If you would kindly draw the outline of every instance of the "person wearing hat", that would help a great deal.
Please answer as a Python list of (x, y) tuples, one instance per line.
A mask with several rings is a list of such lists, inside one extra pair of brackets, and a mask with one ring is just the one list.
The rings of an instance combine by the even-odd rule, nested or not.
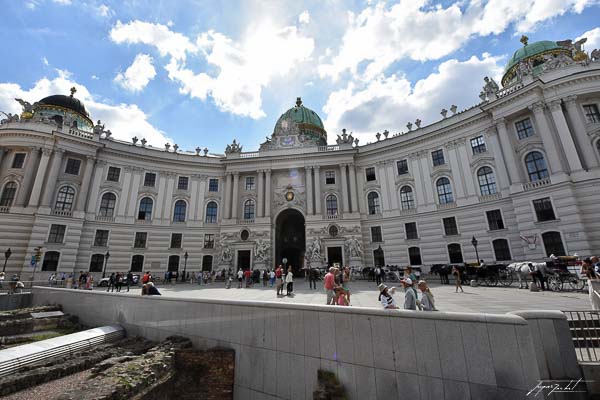
[(398, 309), (399, 307), (397, 306), (395, 301), (391, 294), (388, 291), (388, 287), (384, 284), (382, 283), (378, 285), (378, 288), (380, 292), (379, 296), (379, 300), (381, 303), (384, 309)]
[(405, 296), (404, 309), (409, 310), (417, 310), (417, 299), (415, 293), (413, 289), (413, 282), (411, 278), (405, 278), (400, 281), (405, 289)]

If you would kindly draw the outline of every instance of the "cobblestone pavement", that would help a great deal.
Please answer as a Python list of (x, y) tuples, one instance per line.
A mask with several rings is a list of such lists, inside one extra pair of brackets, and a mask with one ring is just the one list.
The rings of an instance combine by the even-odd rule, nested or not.
[[(504, 313), (517, 310), (582, 310), (591, 309), (587, 292), (533, 292), (513, 286), (508, 288), (498, 287), (476, 287), (464, 286), (465, 293), (456, 293), (453, 285), (439, 285), (434, 277), (430, 282), (430, 287), (435, 296), (437, 308), (442, 311), (467, 312)], [(274, 288), (263, 287), (262, 283), (251, 288), (237, 289), (237, 280), (231, 289), (226, 289), (224, 282), (206, 285), (182, 283), (168, 285), (156, 284), (163, 296), (190, 298), (246, 300), (284, 302), (311, 304), (324, 304), (326, 298), (322, 283), (318, 283), (318, 290), (310, 290), (307, 282), (298, 279), (294, 284), (294, 296), (290, 297), (282, 296), (277, 297)], [(378, 293), (375, 282), (357, 281), (351, 283), (351, 306), (379, 308)], [(389, 286), (396, 286), (400, 289), (395, 296), (398, 303), (402, 304), (403, 296), (401, 285), (385, 282)], [(140, 287), (131, 289), (130, 295), (140, 295)]]

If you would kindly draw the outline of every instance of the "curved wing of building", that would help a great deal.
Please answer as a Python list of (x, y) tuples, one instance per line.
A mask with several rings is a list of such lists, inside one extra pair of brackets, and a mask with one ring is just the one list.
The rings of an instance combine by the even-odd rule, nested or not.
[(600, 64), (597, 50), (588, 56), (575, 41), (530, 43), (523, 37), (523, 47), (515, 52), (505, 70), (501, 88), (486, 76), (480, 96), (481, 103), (463, 111), (442, 112), (443, 119), (426, 126), (409, 124), (407, 133), (377, 135), (377, 141), (363, 146), (345, 130), (337, 138), (337, 145), (327, 145), (327, 133), (320, 117), (300, 100), (277, 120), (273, 133), (256, 151), (246, 152), (235, 139), (220, 156), (198, 147), (194, 153), (180, 150), (177, 145), (154, 148), (135, 138), (130, 143), (115, 140), (101, 122), (94, 123), (73, 89), (70, 96), (54, 95), (31, 104), (18, 98), (24, 109), (20, 116), (7, 114), (0, 126), (0, 250), (11, 248), (5, 271), (30, 276), (34, 266), (44, 278), (53, 273), (133, 271), (142, 272), (233, 270), (240, 268), (270, 268), (283, 262), (295, 269), (336, 264), (358, 266), (389, 265), (423, 265), (474, 262), (479, 258), (489, 262), (540, 259), (553, 255), (600, 253), (600, 234), (597, 228), (600, 212)]

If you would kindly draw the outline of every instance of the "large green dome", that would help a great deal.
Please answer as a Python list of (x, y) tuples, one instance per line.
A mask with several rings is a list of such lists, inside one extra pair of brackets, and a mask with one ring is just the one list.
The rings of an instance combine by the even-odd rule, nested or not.
[(310, 109), (304, 106), (300, 97), (298, 97), (296, 102), (296, 106), (292, 108), (283, 113), (279, 118), (276, 124), (276, 128), (280, 125), (281, 121), (290, 119), (297, 124), (298, 124), (301, 129), (306, 127), (313, 128), (318, 128), (317, 130), (325, 131), (324, 126), (321, 119), (317, 113)]
[[(514, 80), (516, 67), (521, 61), (532, 60), (534, 69), (539, 64), (543, 63), (543, 56), (547, 54), (554, 54), (563, 53), (570, 56), (570, 50), (566, 49), (555, 42), (546, 40), (534, 42), (529, 44), (526, 37), (521, 41), (526, 44), (514, 52), (513, 56), (509, 60), (505, 68), (502, 80), (503, 86), (506, 86)], [(533, 70), (535, 76), (537, 71)]]

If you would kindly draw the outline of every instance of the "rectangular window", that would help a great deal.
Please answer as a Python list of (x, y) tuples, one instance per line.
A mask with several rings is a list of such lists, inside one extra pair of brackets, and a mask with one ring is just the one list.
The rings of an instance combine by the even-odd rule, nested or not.
[(98, 229), (96, 232), (94, 240), (94, 247), (107, 247), (108, 245), (109, 230), (104, 230)]
[(382, 231), (380, 226), (375, 226), (370, 228), (371, 230), (372, 243), (373, 242), (382, 242)]
[(215, 178), (211, 178), (210, 180), (209, 178), (209, 192), (218, 192), (219, 184), (219, 180)]
[(585, 115), (588, 123), (600, 123), (600, 113), (596, 104), (590, 104), (588, 105), (583, 105)]
[(255, 177), (246, 177), (245, 180), (245, 190), (247, 191), (251, 191), (255, 189)]
[(178, 179), (178, 190), (188, 190), (189, 181), (189, 177), (181, 176)]
[(204, 248), (209, 249), (213, 249), (215, 245), (215, 241), (214, 234), (205, 234), (204, 237)]
[(500, 210), (490, 210), (492, 211), (487, 211), (486, 214), (488, 222), (489, 230), (500, 230), (505, 228), (504, 225), (501, 212)]
[(533, 203), (538, 222), (548, 221), (556, 219), (550, 197), (534, 200)]
[(515, 126), (517, 131), (517, 135), (520, 140), (521, 140), (534, 135), (535, 134), (530, 118), (528, 118), (515, 122)]
[(154, 173), (146, 173), (144, 179), (144, 186), (147, 187), (154, 187), (156, 184), (156, 174)]
[(135, 232), (134, 248), (146, 248), (147, 236), (147, 232)]
[(444, 154), (442, 149), (438, 150), (431, 152), (432, 158), (433, 166), (440, 166), (445, 164)]
[(406, 223), (405, 226), (405, 232), (406, 238), (407, 240), (411, 240), (418, 239), (418, 235), (417, 226), (416, 222), (412, 222), (410, 223)]
[(484, 153), (487, 151), (485, 142), (483, 136), (479, 136), (470, 140), (472, 151), (474, 155)]
[(182, 234), (180, 233), (173, 233), (171, 237), (171, 239), (170, 248), (174, 248), (172, 249), (178, 248), (182, 248)]
[(24, 153), (16, 153), (14, 156), (11, 168), (15, 168), (19, 169), (23, 168), (24, 163), (26, 154)]
[(375, 168), (373, 167), (369, 167), (365, 169), (366, 180), (367, 182), (376, 180)]
[(443, 222), (444, 230), (446, 236), (458, 235), (458, 229), (455, 217), (446, 217), (448, 218), (443, 218)]
[(121, 169), (117, 167), (109, 167), (107, 177), (107, 181), (118, 182), (120, 177), (120, 173)]
[(327, 171), (326, 170), (325, 175), (326, 184), (331, 185), (335, 184), (335, 171)]
[(66, 229), (66, 225), (64, 225), (52, 224), (48, 238), (48, 243), (63, 243)]
[(67, 174), (75, 175), (79, 175), (80, 168), (81, 164), (81, 160), (68, 158), (65, 170), (66, 175)]
[(409, 170), (408, 167), (408, 163), (406, 159), (398, 161), (397, 162), (397, 169), (398, 175), (401, 175), (408, 174)]

